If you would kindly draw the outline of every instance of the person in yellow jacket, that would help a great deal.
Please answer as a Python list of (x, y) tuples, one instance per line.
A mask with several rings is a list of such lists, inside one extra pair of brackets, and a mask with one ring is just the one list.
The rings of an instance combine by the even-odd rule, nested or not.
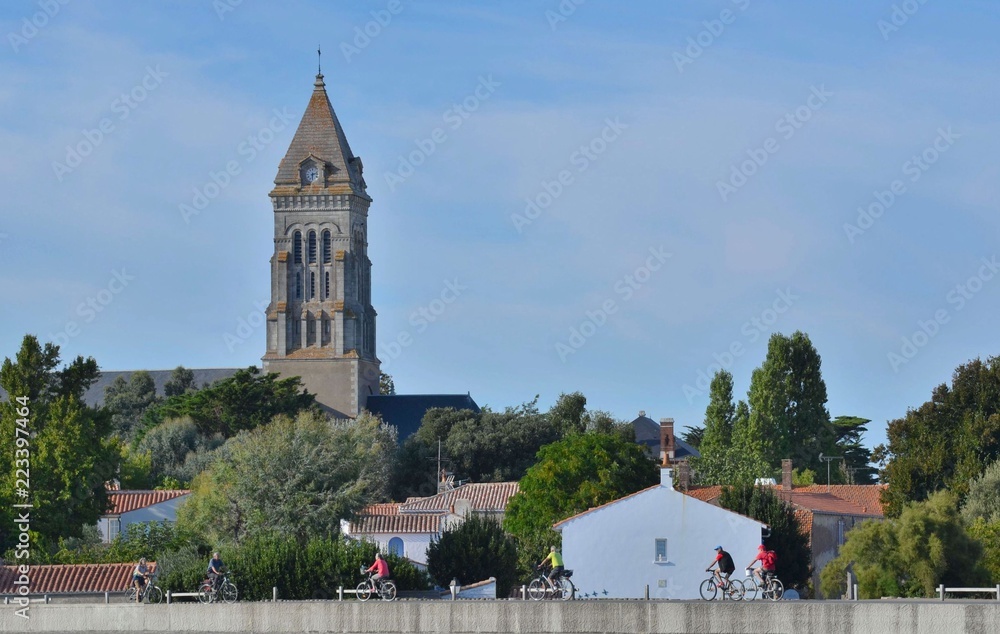
[(551, 546), (548, 556), (538, 565), (538, 569), (542, 569), (546, 565), (551, 565), (551, 570), (548, 576), (549, 582), (555, 587), (556, 582), (561, 575), (564, 569), (564, 562), (561, 553), (557, 551), (556, 546)]

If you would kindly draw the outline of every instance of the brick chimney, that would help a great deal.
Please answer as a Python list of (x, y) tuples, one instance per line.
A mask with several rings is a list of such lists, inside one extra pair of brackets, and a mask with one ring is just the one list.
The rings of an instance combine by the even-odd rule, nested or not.
[(784, 491), (792, 491), (792, 459), (782, 459), (781, 464), (782, 473), (781, 488)]
[(678, 474), (678, 479), (681, 490), (687, 491), (690, 486), (690, 466), (687, 459), (679, 460), (677, 466)]
[(660, 442), (661, 464), (667, 466), (673, 464), (675, 452), (674, 425), (674, 419), (670, 418), (660, 418)]

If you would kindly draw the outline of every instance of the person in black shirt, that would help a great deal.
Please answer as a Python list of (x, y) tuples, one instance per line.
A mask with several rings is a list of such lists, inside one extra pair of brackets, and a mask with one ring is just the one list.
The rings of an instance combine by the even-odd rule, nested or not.
[(723, 549), (721, 545), (715, 547), (717, 555), (715, 559), (711, 565), (705, 570), (711, 572), (713, 567), (718, 566), (715, 574), (720, 588), (727, 588), (730, 576), (735, 570), (734, 560), (730, 554)]

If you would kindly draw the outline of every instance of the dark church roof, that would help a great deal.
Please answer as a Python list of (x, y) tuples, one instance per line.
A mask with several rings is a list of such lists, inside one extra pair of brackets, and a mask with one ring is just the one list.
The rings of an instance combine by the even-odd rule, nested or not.
[(366, 409), (373, 414), (379, 415), (384, 422), (396, 426), (398, 430), (398, 438), (400, 443), (418, 430), (424, 415), (431, 408), (452, 408), (458, 410), (467, 409), (479, 413), (480, 409), (470, 395), (426, 394), (428, 395), (373, 395), (367, 397)]
[[(630, 423), (635, 431), (636, 442), (645, 446), (655, 455), (659, 455), (660, 447), (660, 424), (642, 414)], [(700, 457), (698, 450), (685, 442), (675, 433), (675, 459), (690, 457)]]
[[(98, 379), (84, 395), (84, 399), (87, 404), (93, 406), (103, 405), (105, 394), (105, 389), (113, 383), (121, 375), (127, 382), (135, 370), (128, 371), (103, 371)], [(246, 368), (215, 368), (213, 369), (190, 369), (194, 376), (194, 383), (199, 389), (208, 384), (231, 377), (238, 371)], [(163, 397), (165, 384), (169, 381), (173, 370), (154, 370), (149, 372), (153, 379), (157, 395)]]

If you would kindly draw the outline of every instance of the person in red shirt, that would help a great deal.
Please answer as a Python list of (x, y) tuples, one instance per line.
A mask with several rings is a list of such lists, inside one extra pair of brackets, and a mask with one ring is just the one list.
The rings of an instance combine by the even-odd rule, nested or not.
[(376, 557), (373, 565), (365, 572), (370, 572), (375, 571), (375, 575), (371, 578), (373, 583), (381, 579), (388, 579), (390, 575), (387, 561), (382, 557), (381, 553), (376, 553)]
[[(759, 544), (758, 551), (756, 558), (747, 566), (748, 570), (753, 569), (753, 574), (758, 580), (760, 584), (764, 584), (764, 578), (766, 574), (774, 574), (775, 570), (775, 553), (767, 549), (764, 544)], [(753, 568), (754, 564), (759, 561), (761, 565), (755, 569)]]

